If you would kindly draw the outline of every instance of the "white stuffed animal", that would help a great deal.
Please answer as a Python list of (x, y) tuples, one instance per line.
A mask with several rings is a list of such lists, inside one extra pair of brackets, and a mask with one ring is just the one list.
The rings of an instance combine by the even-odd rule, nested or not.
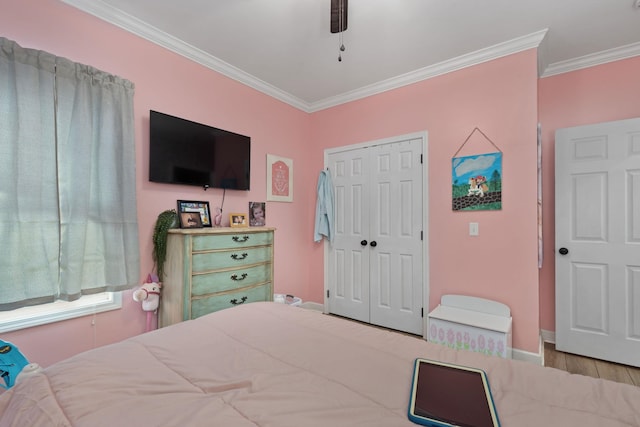
[(152, 282), (150, 283), (145, 283), (139, 288), (133, 292), (133, 299), (137, 302), (142, 302), (142, 309), (148, 312), (157, 310), (159, 304), (161, 283)]

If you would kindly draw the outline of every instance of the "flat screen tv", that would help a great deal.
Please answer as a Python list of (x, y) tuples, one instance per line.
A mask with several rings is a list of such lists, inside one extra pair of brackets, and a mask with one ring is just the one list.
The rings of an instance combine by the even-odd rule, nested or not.
[(150, 115), (150, 153), (149, 180), (153, 182), (200, 186), (206, 188), (217, 188), (239, 190), (250, 190), (250, 137), (151, 110)]

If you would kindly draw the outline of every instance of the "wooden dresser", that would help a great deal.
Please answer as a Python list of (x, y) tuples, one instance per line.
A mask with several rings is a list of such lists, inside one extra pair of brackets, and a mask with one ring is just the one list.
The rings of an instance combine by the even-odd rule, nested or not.
[(159, 319), (159, 326), (163, 327), (185, 320), (194, 319), (203, 315), (240, 304), (261, 301), (271, 301), (273, 297), (273, 258), (274, 228), (265, 227), (233, 228), (173, 229), (169, 231), (167, 246), (167, 256), (164, 268), (165, 273), (162, 290)]

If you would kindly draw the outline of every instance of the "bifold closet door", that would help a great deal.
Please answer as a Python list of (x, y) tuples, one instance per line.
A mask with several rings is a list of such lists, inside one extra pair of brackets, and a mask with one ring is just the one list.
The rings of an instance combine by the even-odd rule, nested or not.
[(329, 164), (335, 189), (336, 204), (336, 230), (334, 242), (329, 252), (329, 312), (369, 323), (418, 334), (422, 333), (422, 316), (423, 288), (422, 273), (423, 269), (421, 232), (423, 227), (422, 214), (422, 140), (418, 138), (398, 141), (334, 153), (329, 156)]
[(329, 166), (334, 187), (335, 201), (335, 237), (330, 249), (329, 270), (329, 309), (331, 313), (369, 323), (369, 303), (370, 299), (369, 270), (369, 219), (370, 215), (369, 196), (369, 150), (365, 148), (353, 150), (343, 151), (329, 156)]
[(422, 165), (421, 161), (422, 141), (417, 139), (370, 147), (369, 153), (370, 158), (369, 237), (371, 241), (369, 248), (370, 280), (370, 323), (417, 334), (422, 334), (423, 283), (422, 278), (423, 261), (422, 252)]

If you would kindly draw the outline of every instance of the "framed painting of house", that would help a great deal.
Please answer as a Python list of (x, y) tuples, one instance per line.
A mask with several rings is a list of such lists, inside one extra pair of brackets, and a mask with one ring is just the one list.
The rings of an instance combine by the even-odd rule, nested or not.
[(482, 210), (502, 210), (502, 152), (496, 152), (460, 157), (453, 157), (452, 162), (452, 210), (457, 211)]

